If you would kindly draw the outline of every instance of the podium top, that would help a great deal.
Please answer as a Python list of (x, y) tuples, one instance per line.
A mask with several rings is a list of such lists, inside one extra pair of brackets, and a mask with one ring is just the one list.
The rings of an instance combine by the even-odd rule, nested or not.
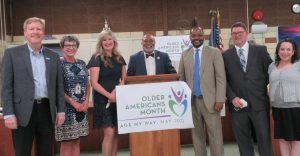
[(125, 81), (125, 84), (137, 84), (148, 83), (163, 82), (178, 81), (179, 79), (179, 75), (177, 74), (159, 74), (157, 75), (151, 75), (135, 76), (128, 76)]

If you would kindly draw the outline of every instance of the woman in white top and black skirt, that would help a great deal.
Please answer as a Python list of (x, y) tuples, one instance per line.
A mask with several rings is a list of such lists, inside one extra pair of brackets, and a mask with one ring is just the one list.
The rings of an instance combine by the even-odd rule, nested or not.
[(300, 151), (300, 63), (298, 60), (299, 55), (296, 43), (292, 40), (287, 38), (280, 41), (277, 45), (275, 55), (275, 62), (270, 64), (268, 74), (269, 72), (270, 94), (270, 98), (272, 106), (272, 111), (274, 122), (274, 138), (279, 139), (279, 143), (282, 156), (294, 156), (299, 155)]

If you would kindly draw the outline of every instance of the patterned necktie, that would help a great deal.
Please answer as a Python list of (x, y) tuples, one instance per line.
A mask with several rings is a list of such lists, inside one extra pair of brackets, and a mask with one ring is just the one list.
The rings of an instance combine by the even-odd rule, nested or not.
[(244, 72), (246, 72), (246, 59), (244, 53), (244, 51), (241, 47), (238, 51), (239, 56), (241, 65), (243, 69)]
[(197, 47), (195, 50), (195, 54), (194, 69), (194, 78), (193, 76), (194, 80), (193, 86), (194, 90), (194, 95), (197, 96), (201, 95), (200, 86), (200, 65), (199, 54), (199, 50)]

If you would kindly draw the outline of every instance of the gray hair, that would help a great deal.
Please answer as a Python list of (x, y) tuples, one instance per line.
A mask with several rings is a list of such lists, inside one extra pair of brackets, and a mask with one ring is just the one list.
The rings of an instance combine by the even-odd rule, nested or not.
[(77, 37), (73, 36), (71, 36), (67, 35), (69, 36), (65, 36), (61, 39), (60, 43), (60, 47), (63, 48), (64, 47), (64, 43), (67, 42), (76, 42), (77, 48), (79, 47), (80, 43)]

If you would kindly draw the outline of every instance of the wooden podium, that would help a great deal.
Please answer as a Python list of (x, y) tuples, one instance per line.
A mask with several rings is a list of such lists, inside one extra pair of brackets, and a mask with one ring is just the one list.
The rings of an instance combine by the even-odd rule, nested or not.
[[(133, 156), (180, 156), (180, 131), (177, 129), (173, 130), (161, 130), (157, 131), (143, 132), (133, 133), (129, 134), (130, 150), (130, 155)], [(144, 76), (130, 76), (126, 78), (126, 84), (136, 84), (147, 83), (162, 82), (177, 81), (180, 77), (176, 74), (160, 74), (162, 75)]]

